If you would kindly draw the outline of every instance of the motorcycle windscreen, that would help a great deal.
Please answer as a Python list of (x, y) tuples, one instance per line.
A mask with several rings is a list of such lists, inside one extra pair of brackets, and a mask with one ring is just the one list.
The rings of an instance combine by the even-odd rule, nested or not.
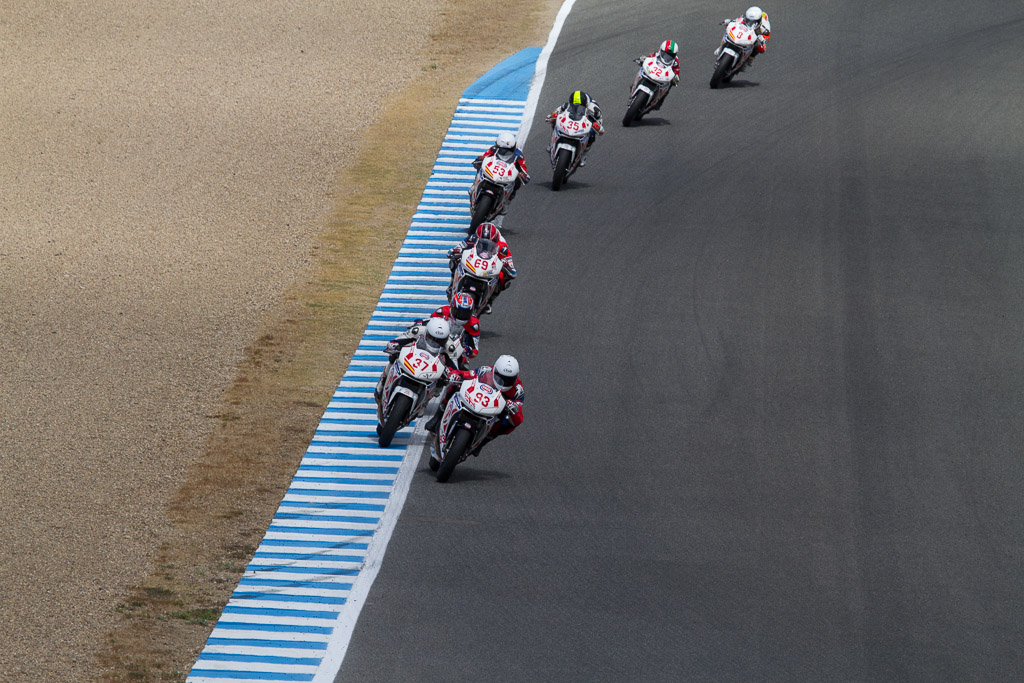
[(425, 334), (419, 338), (416, 343), (416, 348), (435, 356), (439, 355), (442, 346)]
[(577, 121), (582, 120), (587, 113), (587, 107), (582, 104), (571, 104), (566, 112), (570, 119)]
[(487, 239), (478, 239), (475, 245), (475, 248), (477, 256), (482, 259), (489, 259), (496, 255), (498, 250), (498, 246), (494, 241)]
[(510, 164), (515, 160), (515, 153), (513, 150), (505, 149), (498, 149), (494, 155), (497, 159)]

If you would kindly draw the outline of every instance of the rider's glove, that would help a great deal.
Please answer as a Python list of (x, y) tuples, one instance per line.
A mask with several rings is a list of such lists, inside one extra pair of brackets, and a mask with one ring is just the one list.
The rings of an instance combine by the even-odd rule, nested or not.
[(680, 81), (680, 77), (677, 73), (673, 78), (671, 82), (672, 82), (672, 85), (678, 85)]
[(392, 355), (397, 354), (400, 347), (399, 343), (396, 341), (389, 341), (385, 347), (385, 351), (388, 355)]
[(641, 65), (643, 64), (643, 58), (636, 58), (633, 60), (636, 64)]

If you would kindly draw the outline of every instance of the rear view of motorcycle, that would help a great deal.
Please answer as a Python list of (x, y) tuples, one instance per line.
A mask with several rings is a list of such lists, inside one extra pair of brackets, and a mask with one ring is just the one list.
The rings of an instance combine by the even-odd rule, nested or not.
[(657, 56), (640, 58), (634, 60), (640, 67), (633, 84), (627, 106), (627, 110), (622, 121), (623, 127), (629, 127), (633, 122), (637, 121), (657, 107), (667, 94), (672, 85), (675, 74), (671, 63), (666, 61), (669, 57), (660, 51)]
[(712, 89), (718, 89), (722, 83), (728, 83), (742, 68), (750, 58), (757, 41), (757, 34), (738, 19), (727, 22), (722, 44), (716, 52), (717, 57), (713, 74), (709, 84)]

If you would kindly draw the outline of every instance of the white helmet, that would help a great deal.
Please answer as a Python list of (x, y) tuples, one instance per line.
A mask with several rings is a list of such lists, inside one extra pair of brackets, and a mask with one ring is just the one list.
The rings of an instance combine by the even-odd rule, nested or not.
[(516, 138), (512, 133), (506, 132), (502, 132), (497, 137), (495, 145), (498, 149), (503, 149), (514, 150), (516, 146)]
[(440, 318), (431, 318), (426, 324), (424, 340), (431, 347), (429, 350), (436, 354), (440, 349), (444, 347), (448, 340), (450, 332), (450, 325), (447, 320)]
[(493, 366), (493, 373), (494, 383), (497, 389), (506, 390), (512, 388), (516, 383), (518, 379), (519, 369), (519, 363), (512, 355), (501, 355), (495, 362)]
[(745, 22), (748, 26), (755, 29), (760, 26), (763, 17), (763, 13), (760, 7), (756, 6), (751, 6), (746, 11), (744, 16)]

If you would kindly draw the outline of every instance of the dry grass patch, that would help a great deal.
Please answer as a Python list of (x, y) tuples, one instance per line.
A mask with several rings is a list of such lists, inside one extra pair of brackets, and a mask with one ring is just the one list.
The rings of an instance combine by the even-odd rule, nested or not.
[(393, 100), (367, 134), (357, 161), (338, 175), (336, 210), (313, 252), (314, 279), (294, 288), (268, 317), (257, 339), (248, 347), (233, 384), (224, 394), (220, 410), (207, 418), (219, 422), (201, 458), (167, 510), (173, 531), (163, 540), (151, 574), (118, 609), (123, 618), (100, 655), (101, 681), (183, 681), (276, 510), (341, 374), (352, 355), (386, 279), (430, 171), (459, 95), (469, 83), (503, 58), (523, 47), (543, 44), (560, 1), (534, 0), (505, 5), (499, 13), (485, 0), (451, 0), (442, 11), (443, 19), (420, 55), (421, 76)]

